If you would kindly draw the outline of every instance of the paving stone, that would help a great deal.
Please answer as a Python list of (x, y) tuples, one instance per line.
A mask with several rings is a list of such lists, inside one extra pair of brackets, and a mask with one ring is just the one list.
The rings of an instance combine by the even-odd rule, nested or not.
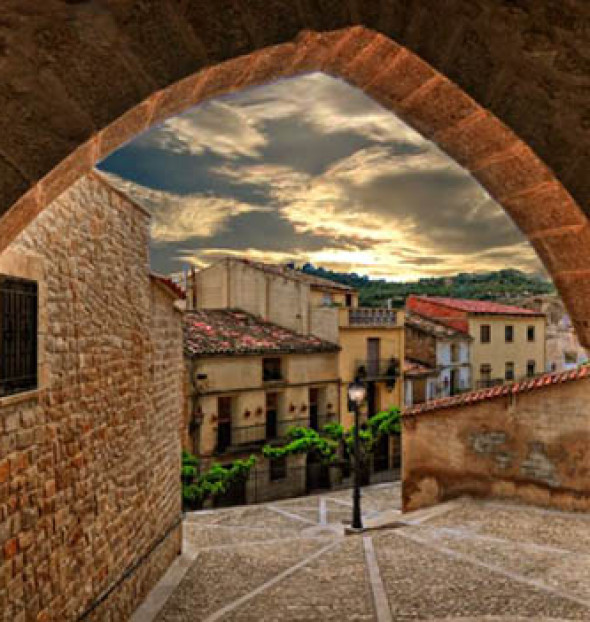
[(299, 541), (268, 545), (260, 543), (246, 547), (201, 552), (195, 562), (155, 620), (159, 622), (197, 622), (205, 619), (217, 610), (244, 595), (319, 549), (326, 544), (321, 541)]
[(374, 537), (374, 546), (394, 620), (401, 622), (408, 620), (467, 616), (506, 615), (530, 617), (535, 620), (544, 616), (577, 620), (590, 620), (590, 608), (485, 569), (464, 561), (455, 559), (424, 545), (409, 541), (397, 532), (387, 532)]

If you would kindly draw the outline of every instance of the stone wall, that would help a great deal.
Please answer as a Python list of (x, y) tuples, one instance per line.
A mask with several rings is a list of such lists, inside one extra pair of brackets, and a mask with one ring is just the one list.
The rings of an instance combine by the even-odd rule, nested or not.
[(52, 204), (0, 256), (0, 271), (40, 279), (40, 358), (43, 366), (40, 390), (0, 400), (0, 545), (3, 551), (0, 578), (0, 606), (5, 622), (78, 620), (81, 616), (103, 621), (125, 619), (180, 549), (178, 518), (180, 513), (179, 471), (181, 392), (181, 324), (171, 299), (150, 284), (148, 261), (149, 216), (110, 188), (93, 173), (78, 182)]
[(408, 511), (431, 505), (466, 494), (481, 497), (501, 497), (568, 510), (590, 510), (590, 374), (580, 379), (481, 401), (475, 404), (427, 410), (403, 417), (403, 509)]
[(405, 354), (407, 358), (418, 360), (433, 367), (437, 366), (436, 345), (436, 340), (433, 336), (423, 331), (415, 329), (410, 325), (406, 325), (405, 330)]

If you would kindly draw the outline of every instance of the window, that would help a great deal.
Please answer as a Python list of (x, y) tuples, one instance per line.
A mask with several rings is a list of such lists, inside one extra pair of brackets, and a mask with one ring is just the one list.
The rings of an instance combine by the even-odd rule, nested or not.
[(483, 343), (490, 343), (491, 341), (491, 329), (490, 325), (481, 325), (480, 328), (480, 342)]
[(323, 293), (322, 298), (322, 305), (325, 306), (331, 306), (333, 303), (333, 298), (331, 293)]
[(38, 298), (38, 287), (36, 282), (23, 279), (0, 275), (0, 396), (4, 396), (32, 390), (37, 388), (38, 358), (37, 348)]
[(224, 453), (232, 443), (232, 430), (231, 426), (232, 406), (232, 397), (219, 397), (217, 401), (217, 413), (218, 417), (217, 438), (217, 453)]
[(535, 375), (536, 371), (536, 364), (535, 360), (529, 360), (527, 363), (527, 375), (528, 377), (532, 377)]
[(270, 481), (275, 481), (285, 479), (287, 476), (287, 470), (286, 455), (278, 458), (273, 458), (270, 462)]
[(480, 374), (481, 380), (488, 381), (491, 379), (491, 365), (489, 364), (482, 364), (480, 367)]
[(514, 340), (514, 326), (512, 325), (506, 325), (505, 328), (505, 342), (508, 343), (512, 343)]
[(281, 358), (263, 358), (263, 382), (273, 381), (277, 381), (282, 379), (281, 367)]
[(459, 344), (455, 343), (451, 344), (451, 362), (458, 362), (459, 360)]
[(514, 380), (514, 363), (512, 362), (506, 362), (505, 367), (505, 379), (510, 381)]
[(534, 342), (535, 340), (535, 326), (528, 326), (527, 329), (527, 341), (530, 342)]
[(346, 294), (345, 298), (346, 302), (346, 307), (352, 307), (353, 303), (353, 298), (352, 294)]
[(564, 363), (568, 365), (577, 364), (578, 360), (578, 355), (576, 351), (565, 351), (564, 354)]

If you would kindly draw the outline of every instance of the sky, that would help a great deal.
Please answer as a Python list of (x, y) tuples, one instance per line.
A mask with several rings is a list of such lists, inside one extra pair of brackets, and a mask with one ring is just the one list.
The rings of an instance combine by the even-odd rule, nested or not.
[(178, 272), (191, 265), (202, 267), (231, 254), (269, 262), (307, 262), (340, 271), (352, 271), (390, 280), (408, 280), (467, 272), (514, 268), (543, 275), (543, 269), (532, 248), (500, 206), (465, 171), (430, 142), (356, 88), (319, 72), (212, 99), (136, 137), (98, 165), (101, 171), (108, 173), (113, 183), (152, 212), (150, 260), (154, 270), (164, 273)]

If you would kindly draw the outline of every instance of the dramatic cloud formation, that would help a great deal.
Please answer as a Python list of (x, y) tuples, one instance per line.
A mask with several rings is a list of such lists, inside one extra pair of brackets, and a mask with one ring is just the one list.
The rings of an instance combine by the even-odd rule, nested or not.
[(130, 198), (151, 211), (152, 216), (151, 229), (152, 240), (156, 243), (179, 241), (184, 241), (192, 237), (209, 238), (219, 233), (225, 227), (229, 220), (240, 214), (268, 211), (272, 208), (251, 205), (234, 200), (199, 194), (179, 195), (147, 188), (112, 174), (108, 176), (112, 184), (127, 194)]
[(393, 279), (405, 279), (449, 274), (461, 271), (492, 270), (510, 266), (534, 272), (543, 271), (535, 253), (505, 213), (467, 173), (431, 143), (359, 91), (338, 80), (319, 74), (311, 74), (211, 101), (148, 132), (104, 162), (101, 168), (114, 174), (117, 185), (151, 210), (154, 216), (152, 262), (161, 271), (177, 270), (188, 263), (202, 265), (231, 253), (268, 261), (310, 261), (319, 265)]

